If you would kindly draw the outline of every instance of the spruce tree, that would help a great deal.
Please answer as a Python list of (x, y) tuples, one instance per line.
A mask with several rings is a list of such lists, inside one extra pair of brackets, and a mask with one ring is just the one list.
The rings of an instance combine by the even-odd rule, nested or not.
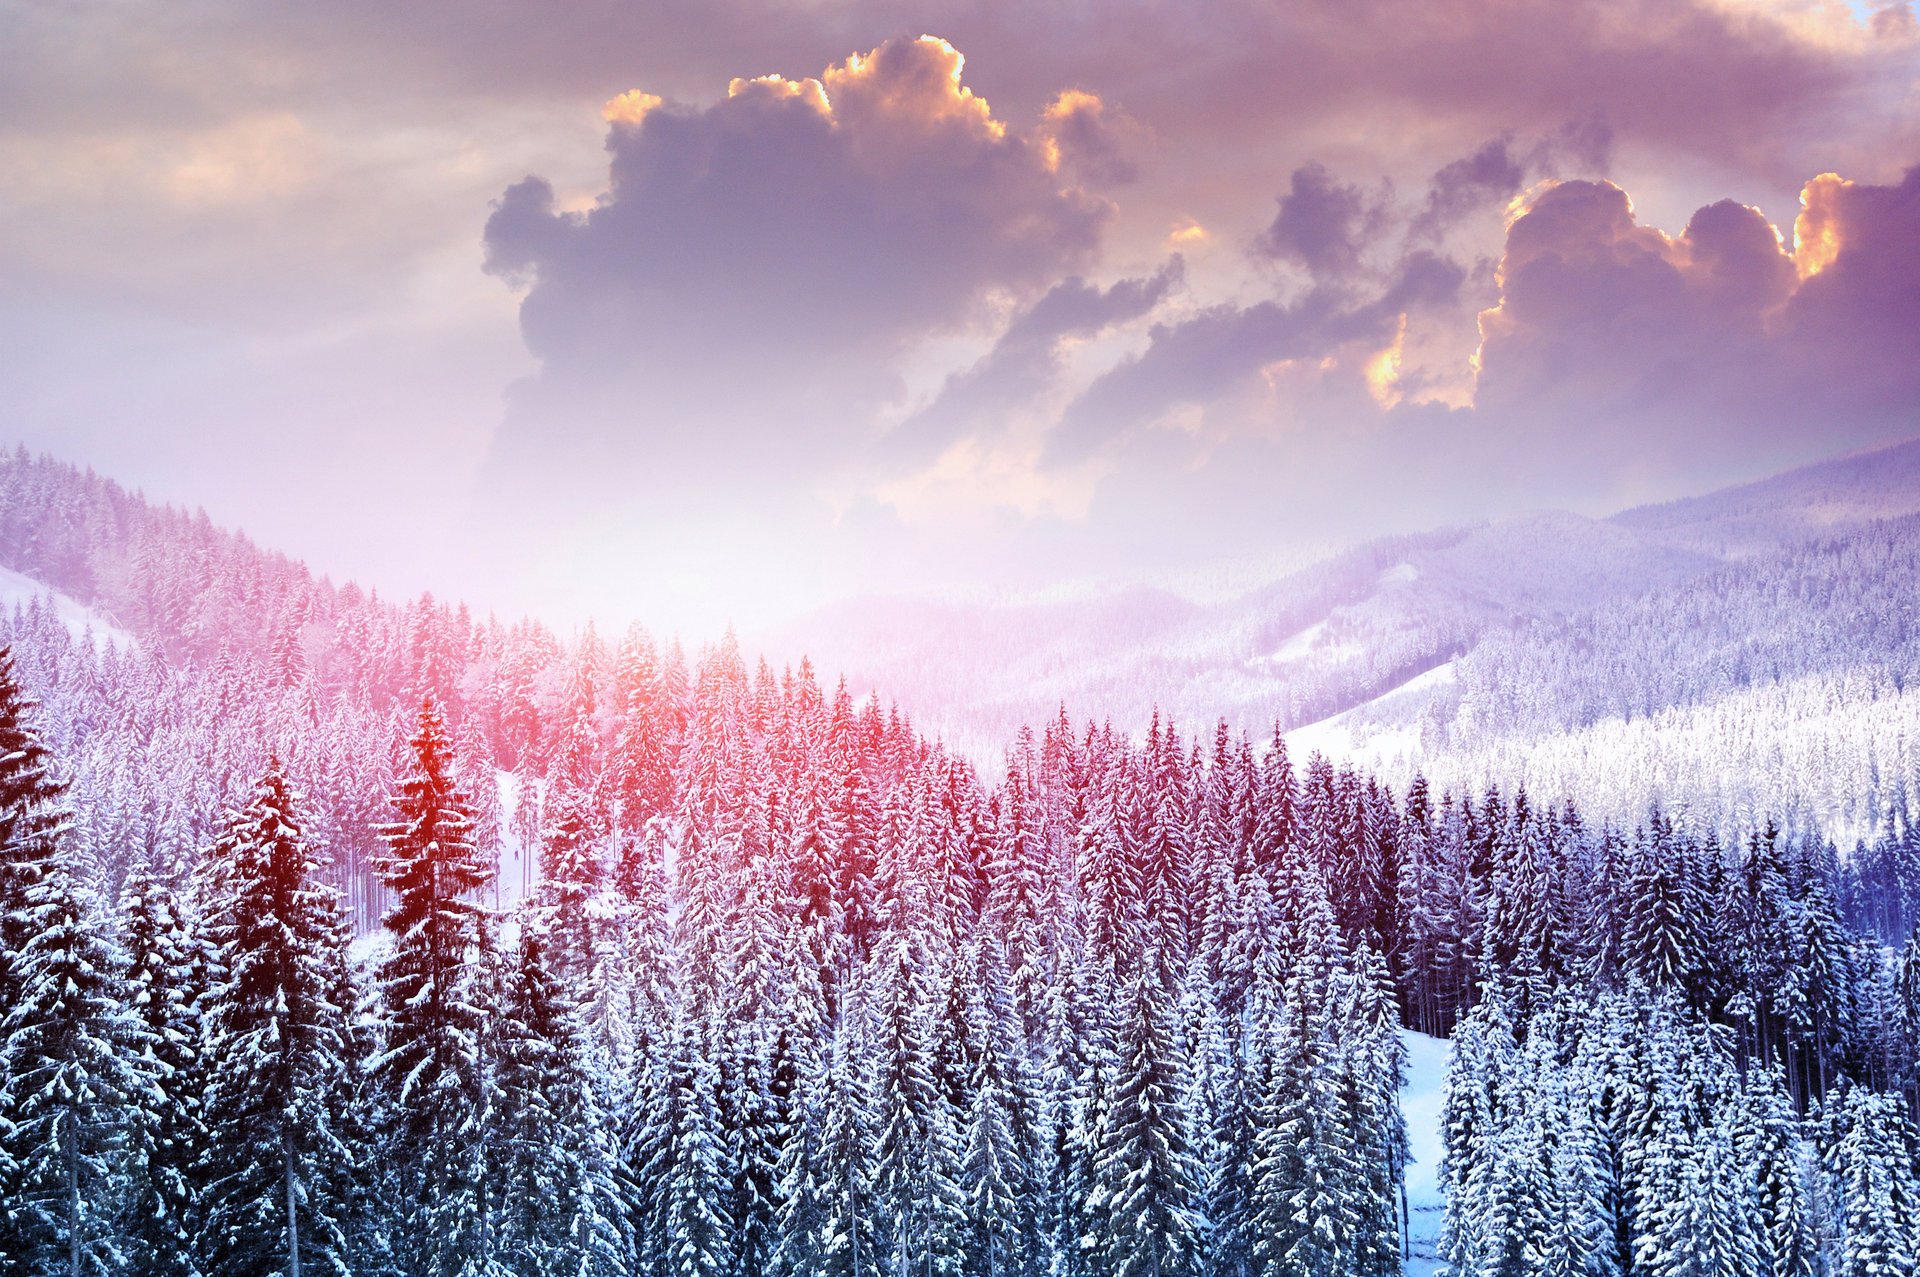
[(150, 1109), (159, 1102), (153, 1078), (138, 1065), (150, 1046), (142, 1022), (128, 1011), (123, 957), (108, 941), (96, 901), (80, 879), (64, 790), (32, 720), (34, 706), (17, 677), (10, 649), (0, 647), (0, 1274), (64, 1272), (72, 1276), (114, 1268), (120, 1258), (113, 1227), (123, 1144), (134, 1109)]
[(13, 1272), (81, 1277), (118, 1272), (121, 1261), (117, 1223), (124, 1179), (123, 1156), (131, 1111), (157, 1103), (153, 1082), (136, 1064), (149, 1045), (142, 1024), (127, 1007), (123, 959), (107, 939), (96, 900), (76, 879), (63, 851), (39, 871), (13, 921), (30, 937), (10, 959), (13, 998), (0, 1022), (0, 1194), (5, 1204), (6, 1230), (0, 1255)]
[(1141, 970), (1130, 982), (1116, 1039), (1112, 1095), (1104, 1110), (1095, 1146), (1088, 1240), (1095, 1270), (1118, 1277), (1177, 1277), (1194, 1269), (1203, 1235), (1203, 1223), (1196, 1209), (1200, 1185), (1188, 1115), (1184, 1109), (1185, 1077), (1171, 1032), (1168, 992), (1150, 970)]
[(518, 946), (507, 956), (501, 975), (494, 1046), (491, 1191), (496, 1194), (500, 1261), (519, 1277), (619, 1277), (631, 1264), (623, 1199), (607, 1124), (596, 1097), (591, 1065), (574, 1006), (548, 965), (540, 931), (524, 926)]
[(128, 958), (127, 985), (130, 1007), (143, 1026), (145, 1046), (138, 1065), (151, 1081), (130, 1114), (124, 1232), (124, 1259), (130, 1273), (194, 1277), (202, 1271), (199, 1200), (206, 1135), (204, 1105), (210, 1074), (205, 1048), (206, 972), (201, 936), (171, 871), (147, 862), (131, 872), (122, 893), (122, 942)]
[(223, 981), (207, 998), (209, 1072), (206, 1246), (209, 1270), (218, 1277), (273, 1271), (348, 1274), (349, 1151), (341, 1139), (351, 1051), (350, 1005), (340, 1005), (341, 907), (337, 891), (318, 882), (319, 853), (304, 831), (300, 801), (277, 759), (259, 780), (250, 804), (233, 814), (219, 843), (208, 853), (221, 864), (220, 892), (208, 922), (209, 936), (228, 962)]
[(389, 851), (375, 865), (395, 900), (383, 922), (393, 944), (378, 970), (378, 1012), (384, 1045), (372, 1065), (384, 1115), (386, 1159), (393, 1181), (389, 1199), (396, 1260), (407, 1277), (449, 1277), (491, 1273), (494, 1262), (485, 1159), (489, 1090), (485, 1035), (487, 1016), (484, 970), (492, 947), (492, 916), (478, 899), (491, 871), (471, 839), (472, 818), (451, 769), (452, 749), (439, 707), (427, 699), (410, 743), (411, 763), (392, 801), (397, 819), (380, 831)]

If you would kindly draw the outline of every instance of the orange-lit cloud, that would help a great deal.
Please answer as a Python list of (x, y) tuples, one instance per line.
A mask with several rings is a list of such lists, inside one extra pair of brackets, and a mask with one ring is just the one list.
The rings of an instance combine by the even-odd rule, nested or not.
[[(946, 40), (925, 36), (889, 42), (804, 78), (777, 74), (731, 79), (726, 97), (697, 112), (631, 93), (609, 103), (609, 190), (582, 212), (565, 212), (546, 183), (532, 178), (506, 191), (485, 229), (489, 269), (530, 286), (520, 313), (526, 341), (543, 368), (517, 395), (501, 454), (558, 465), (582, 449), (618, 457), (701, 457), (724, 451), (732, 468), (790, 484), (796, 471), (832, 465), (849, 441), (870, 433), (879, 406), (899, 397), (899, 363), (916, 342), (956, 330), (994, 306), (1036, 298), (1069, 272), (1090, 262), (1114, 208), (1053, 159), (1045, 127), (1013, 128), (964, 82), (965, 58)], [(1062, 111), (1075, 119), (1098, 106), (1085, 94)]]
[(1174, 249), (1194, 247), (1206, 242), (1210, 234), (1203, 225), (1192, 217), (1182, 217), (1176, 221), (1166, 237), (1167, 246)]
[(1818, 274), (1834, 262), (1842, 247), (1839, 196), (1853, 184), (1832, 173), (1825, 173), (1814, 178), (1802, 189), (1801, 208), (1794, 225), (1793, 256), (1798, 275), (1803, 279)]
[(1037, 132), (1053, 167), (1063, 168), (1080, 181), (1103, 187), (1117, 186), (1132, 182), (1138, 176), (1140, 156), (1151, 147), (1151, 132), (1131, 115), (1087, 91), (1075, 89), (1062, 92), (1044, 109)]
[(607, 101), (602, 107), (602, 117), (607, 123), (632, 127), (640, 125), (651, 112), (663, 105), (663, 98), (637, 89), (630, 89)]
[(1382, 409), (1391, 409), (1404, 398), (1399, 383), (1406, 342), (1407, 316), (1402, 312), (1394, 332), (1393, 340), (1369, 359), (1364, 366), (1363, 373), (1369, 392)]

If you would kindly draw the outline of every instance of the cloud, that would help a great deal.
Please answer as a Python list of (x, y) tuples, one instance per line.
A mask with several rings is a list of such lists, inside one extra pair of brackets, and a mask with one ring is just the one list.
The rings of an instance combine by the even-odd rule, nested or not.
[(1512, 136), (1504, 136), (1488, 142), (1468, 156), (1448, 163), (1436, 172), (1430, 184), (1424, 207), (1411, 223), (1410, 237), (1432, 242), (1466, 214), (1491, 203), (1504, 203), (1520, 192), (1526, 180), (1526, 168), (1512, 152)]
[(1092, 261), (1113, 206), (1064, 172), (1063, 155), (1099, 154), (1099, 102), (1083, 95), (1027, 132), (1012, 128), (964, 83), (961, 53), (936, 37), (893, 41), (829, 67), (818, 77), (733, 79), (726, 98), (701, 110), (624, 94), (609, 117), (610, 187), (588, 211), (566, 212), (538, 177), (513, 185), (498, 201), (485, 231), (488, 270), (527, 287), (520, 327), (541, 371), (517, 392), (500, 444), (507, 465), (530, 457), (726, 460), (741, 472), (789, 473), (820, 458), (822, 447), (858, 441), (877, 404), (900, 392), (893, 362), (914, 343), (969, 322), (991, 296), (1033, 296)]
[(1181, 284), (1185, 263), (1176, 255), (1152, 275), (1123, 279), (1103, 289), (1077, 276), (1062, 281), (1012, 320), (990, 351), (974, 364), (949, 376), (932, 402), (901, 424), (890, 437), (891, 451), (899, 457), (925, 458), (967, 434), (990, 435), (1005, 429), (1009, 419), (1024, 413), (1059, 379), (1065, 360), (1063, 346), (1070, 340), (1085, 341), (1150, 313)]
[(1792, 248), (1758, 210), (1727, 199), (1699, 209), (1678, 237), (1639, 223), (1625, 191), (1609, 182), (1568, 182), (1546, 191), (1512, 224), (1501, 266), (1502, 300), (1481, 317), (1482, 344), (1474, 411), (1493, 423), (1548, 434), (1533, 446), (1579, 452), (1601, 447), (1641, 468), (1682, 470), (1708, 459), (1738, 456), (1786, 461), (1913, 432), (1920, 415), (1920, 168), (1895, 185), (1851, 183), (1829, 174), (1808, 182)]
[(1049, 440), (1048, 461), (1062, 465), (1080, 462), (1107, 444), (1184, 408), (1203, 409), (1263, 372), (1284, 365), (1327, 360), (1354, 345), (1378, 346), (1390, 339), (1402, 316), (1412, 310), (1452, 305), (1464, 276), (1458, 265), (1428, 252), (1410, 253), (1378, 295), (1354, 305), (1339, 291), (1318, 286), (1292, 302), (1264, 301), (1243, 307), (1229, 304), (1210, 306), (1183, 320), (1153, 325), (1148, 349), (1105, 372), (1067, 407)]
[[(275, 420), (299, 454), (340, 458), (339, 424), (406, 470), (343, 531), (336, 496), (366, 482), (345, 471), (269, 512), (296, 547), (416, 545), (417, 524), (449, 525), (516, 376), (482, 517), (513, 538), (544, 530), (541, 512), (502, 498), (592, 481), (606, 516), (646, 525), (672, 502), (730, 509), (813, 488), (822, 472), (882, 460), (883, 425), (931, 390), (921, 445), (952, 459), (950, 490), (986, 475), (1009, 499), (1004, 560), (1047, 565), (1039, 524), (1127, 566), (1150, 539), (1174, 556), (1238, 517), (1248, 538), (1278, 537), (1265, 493), (1288, 474), (1359, 527), (1379, 523), (1386, 497), (1340, 487), (1345, 476), (1420, 462), (1422, 495), (1472, 515), (1516, 492), (1535, 502), (1588, 498), (1630, 467), (1700, 488), (1787, 446), (1811, 456), (1915, 421), (1900, 163), (1920, 155), (1912, 9), (1726, 0), (1443, 0), (1421, 7), (1222, 0), (1202, 20), (1171, 0), (1017, 5), (584, 0), (545, 8), (498, 0), (460, 6), (183, 0), (132, 24), (112, 6), (0, 6), (0, 161), (13, 183), (0, 211), (0, 324), (28, 354), (0, 396), (16, 430), (45, 447), (74, 448), (186, 503), (230, 500), (236, 440)], [(1563, 270), (1592, 272), (1599, 294), (1558, 300), (1516, 253), (1510, 305), (1496, 279), (1512, 165), (1537, 180), (1617, 177), (1671, 244), (1602, 226), (1563, 246)], [(1004, 317), (1041, 313), (1040, 298), (1113, 293), (1116, 278), (1147, 280), (1172, 248), (1188, 257), (1182, 286), (1091, 338), (1007, 332), (1001, 357), (967, 376)], [(1323, 273), (1263, 270), (1243, 254), (1309, 160), (1325, 163), (1325, 196), (1357, 191), (1361, 212), (1320, 240), (1288, 237)], [(684, 544), (553, 539), (529, 555), (531, 580), (545, 584), (561, 555), (601, 557), (609, 590), (633, 580), (643, 551), (683, 561)], [(1061, 413), (1058, 454), (1096, 459), (1097, 494), (1018, 468)], [(1460, 283), (1448, 299), (1395, 308), (1411, 250)], [(784, 511), (751, 534), (723, 526), (753, 565), (812, 526)], [(1517, 327), (1488, 343), (1479, 408), (1471, 407), (1477, 312), (1499, 305)], [(500, 200), (486, 250), (523, 296), (474, 271), (476, 221)], [(1800, 251), (1776, 245), (1809, 173), (1849, 174), (1812, 184)], [(909, 38), (851, 60), (889, 32), (939, 31), (971, 56)], [(985, 432), (1017, 418), (1026, 454)], [(1459, 483), (1428, 479), (1439, 454)], [(871, 584), (850, 550), (843, 573)]]
[[(1382, 277), (1343, 264), (1340, 286), (1317, 285), (1290, 299), (1215, 305), (1152, 327), (1146, 348), (1103, 373), (1061, 413), (1045, 456), (1056, 467), (1103, 457), (1121, 486), (1138, 489), (1137, 466), (1217, 474), (1225, 456), (1244, 466), (1264, 441), (1294, 458), (1307, 447), (1323, 459), (1344, 448), (1386, 467), (1444, 445), (1453, 463), (1507, 476), (1477, 489), (1490, 501), (1531, 491), (1533, 502), (1637, 500), (1652, 475), (1670, 485), (1702, 472), (1748, 473), (1913, 433), (1920, 425), (1920, 167), (1895, 184), (1858, 183), (1827, 175), (1807, 183), (1791, 247), (1760, 210), (1729, 199), (1702, 206), (1676, 236), (1639, 221), (1625, 189), (1607, 180), (1549, 183), (1512, 220), (1493, 280), (1497, 296), (1478, 318), (1479, 345), (1470, 393), (1454, 394), (1421, 358), (1420, 343), (1473, 320), (1458, 307), (1469, 273), (1448, 257), (1423, 249), (1402, 251), (1395, 271)], [(1514, 149), (1503, 140), (1441, 170), (1410, 226), (1430, 225), (1429, 211), (1493, 199), (1515, 181)], [(1351, 221), (1356, 205), (1315, 174), (1296, 186)], [(1387, 233), (1355, 255), (1392, 247)]]
[(1043, 113), (1038, 133), (1048, 143), (1059, 164), (1082, 181), (1104, 187), (1128, 184), (1139, 176), (1138, 154), (1151, 143), (1150, 130), (1123, 110), (1103, 102), (1097, 95), (1079, 90), (1069, 90), (1059, 94)]
[(1256, 243), (1269, 256), (1304, 267), (1318, 281), (1348, 276), (1359, 268), (1362, 251), (1387, 224), (1383, 202), (1369, 197), (1354, 185), (1336, 182), (1323, 164), (1313, 162), (1292, 171), (1289, 191), (1281, 197), (1276, 217)]

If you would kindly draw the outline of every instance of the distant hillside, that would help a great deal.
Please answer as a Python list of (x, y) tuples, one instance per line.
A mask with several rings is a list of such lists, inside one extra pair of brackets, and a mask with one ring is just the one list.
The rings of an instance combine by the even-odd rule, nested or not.
[[(1198, 733), (1220, 719), (1261, 739), (1276, 721), (1289, 729), (1296, 757), (1318, 750), (1364, 764), (1402, 786), (1419, 770), (1446, 788), (1524, 784), (1544, 801), (1572, 796), (1593, 816), (1634, 820), (1650, 796), (1730, 825), (1773, 813), (1853, 841), (1920, 803), (1920, 692), (1920, 441), (1703, 496), (1596, 520), (1550, 511), (1365, 544), (1228, 600), (1199, 602), (1151, 588), (1021, 605), (890, 598), (845, 603), (747, 643), (773, 660), (762, 680), (809, 654), (828, 686), (844, 671), (856, 696), (872, 690), (956, 750), (992, 767), (1021, 726), (1052, 720), (1059, 707), (1141, 734), (1156, 710)], [(152, 505), (108, 480), (53, 460), (0, 453), (0, 603), (16, 606), (58, 592), (20, 632), (53, 630), (168, 666), (187, 700), (219, 704), (231, 682), (267, 683), (296, 712), (340, 715), (338, 746), (310, 763), (316, 788), (337, 767), (374, 765), (393, 716), (423, 689), (435, 690), (490, 764), (538, 777), (563, 745), (566, 721), (584, 711), (608, 745), (614, 709), (631, 690), (626, 665), (655, 661), (650, 637), (559, 636), (534, 622), (503, 623), (427, 597), (400, 603), (323, 579), (197, 514)], [(219, 709), (226, 727), (212, 743), (182, 737), (183, 757), (208, 748), (235, 755), (219, 776), (244, 776), (275, 731), (267, 721), (240, 731), (236, 709)], [(201, 829), (227, 795), (160, 789), (141, 838), (186, 809), (183, 828)], [(121, 745), (94, 744), (104, 774), (152, 751), (132, 735)], [(692, 673), (671, 648), (657, 658), (682, 681)]]
[(1296, 746), (1366, 759), (1405, 781), (1418, 768), (1454, 785), (1510, 776), (1623, 818), (1650, 793), (1729, 817), (1765, 806), (1863, 833), (1911, 798), (1920, 715), (1908, 686), (1919, 669), (1920, 439), (1878, 452), (1831, 461), (1744, 486), (1596, 520), (1552, 511), (1369, 543), (1228, 601), (1199, 604), (1165, 592), (1131, 591), (1082, 601), (997, 606), (879, 598), (835, 607), (762, 640), (774, 653), (805, 650), (862, 684), (882, 687), (947, 740), (983, 751), (1060, 703), (1137, 733), (1157, 710), (1189, 725), (1221, 717), (1258, 735), (1275, 721), (1292, 730)]

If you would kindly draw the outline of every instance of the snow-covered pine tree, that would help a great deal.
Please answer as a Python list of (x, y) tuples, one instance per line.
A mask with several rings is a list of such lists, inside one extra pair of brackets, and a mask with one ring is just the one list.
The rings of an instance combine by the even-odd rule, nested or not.
[(1836, 1277), (1888, 1277), (1920, 1271), (1920, 1184), (1916, 1184), (1914, 1127), (1900, 1097), (1855, 1087), (1838, 1099), (1840, 1134), (1828, 1157), (1839, 1206), (1841, 1242), (1832, 1270)]
[(18, 997), (18, 985), (11, 973), (17, 956), (33, 933), (28, 908), (28, 892), (46, 876), (60, 852), (60, 836), (72, 818), (61, 802), (65, 787), (52, 771), (51, 759), (32, 722), (35, 705), (17, 676), (12, 649), (0, 646), (0, 1013)]
[(127, 1007), (123, 959), (109, 940), (96, 898), (78, 882), (64, 850), (41, 868), (13, 922), (30, 937), (12, 956), (9, 975), (15, 993), (0, 1023), (0, 1195), (5, 1204), (6, 1234), (0, 1237), (0, 1253), (14, 1272), (82, 1277), (118, 1272), (121, 1256), (118, 1233), (125, 1141), (131, 1109), (156, 1103), (152, 1080), (137, 1066), (148, 1045), (143, 1024)]
[(596, 1097), (591, 1065), (574, 1007), (548, 963), (540, 929), (522, 925), (518, 946), (504, 957), (496, 1003), (489, 1191), (494, 1194), (498, 1262), (518, 1277), (621, 1277), (632, 1265), (624, 1201), (607, 1124)]
[(696, 1025), (682, 1012), (667, 1061), (665, 1138), (653, 1173), (660, 1179), (647, 1187), (658, 1195), (652, 1243), (661, 1262), (660, 1277), (724, 1277), (731, 1272), (733, 1255), (732, 1222), (725, 1210), (732, 1182), (725, 1134), (715, 1114), (715, 1097), (719, 1083), (717, 1066)]
[(1193, 1134), (1182, 1101), (1187, 1091), (1182, 1061), (1175, 1049), (1170, 1002), (1174, 996), (1161, 982), (1154, 954), (1149, 953), (1128, 986), (1115, 1040), (1111, 1097), (1104, 1108), (1095, 1141), (1092, 1191), (1087, 1200), (1086, 1242), (1095, 1271), (1119, 1277), (1174, 1277), (1194, 1271), (1204, 1233), (1204, 1222), (1198, 1214), (1200, 1171), (1193, 1154)]
[(203, 1271), (199, 1205), (201, 1161), (206, 1150), (204, 1103), (210, 1073), (205, 1051), (206, 963), (201, 947), (204, 941), (177, 886), (176, 874), (150, 860), (134, 868), (123, 888), (121, 900), (122, 945), (128, 957), (127, 984), (130, 1007), (143, 1024), (146, 1045), (138, 1065), (154, 1084), (137, 1097), (131, 1113), (126, 1171), (129, 1180), (123, 1225), (125, 1261), (130, 1272), (196, 1277)]
[(1012, 1277), (1040, 1273), (1044, 1253), (1040, 1241), (1041, 1212), (1035, 1199), (1038, 1186), (1032, 1169), (1035, 1139), (1019, 1016), (1010, 993), (999, 940), (984, 936), (969, 1006), (977, 1045), (968, 1111), (963, 1117), (958, 1183), (964, 1223), (960, 1249), (967, 1277)]
[(105, 921), (77, 872), (63, 787), (32, 719), (34, 706), (17, 675), (11, 650), (0, 647), (0, 1274), (65, 1272), (71, 1276), (109, 1270), (119, 1259), (114, 1230), (118, 1170), (131, 1105), (152, 1107), (152, 1081), (137, 1065), (148, 1044), (143, 1026), (127, 1009), (122, 957), (106, 939)]
[(389, 851), (375, 865), (395, 900), (383, 922), (393, 944), (378, 970), (378, 1007), (383, 1043), (371, 1070), (384, 1116), (386, 1163), (393, 1180), (388, 1202), (395, 1260), (406, 1277), (460, 1277), (494, 1272), (485, 1157), (488, 1098), (484, 969), (493, 945), (493, 917), (478, 898), (491, 872), (470, 838), (472, 820), (451, 767), (452, 751), (441, 710), (427, 699), (410, 742), (411, 761), (392, 801), (397, 819), (380, 831)]
[(1733, 1102), (1731, 1140), (1734, 1157), (1752, 1192), (1758, 1259), (1756, 1277), (1806, 1277), (1814, 1271), (1816, 1258), (1811, 1195), (1806, 1181), (1807, 1159), (1798, 1121), (1791, 1106), (1781, 1069), (1749, 1069)]
[(277, 758), (258, 781), (250, 803), (233, 813), (220, 840), (207, 854), (222, 866), (207, 928), (211, 941), (226, 958), (224, 978), (206, 999), (210, 1088), (207, 1097), (208, 1150), (202, 1170), (207, 1196), (203, 1241), (209, 1272), (219, 1277), (273, 1271), (349, 1274), (350, 1151), (340, 1139), (351, 1063), (350, 1005), (340, 1005), (341, 905), (337, 891), (318, 881), (319, 853), (304, 831), (300, 800)]
[(570, 781), (556, 776), (548, 786), (539, 841), (540, 880), (535, 914), (527, 920), (547, 931), (546, 960), (560, 979), (572, 986), (583, 980), (592, 966), (603, 920), (595, 915), (595, 901), (605, 877), (601, 830), (592, 795), (574, 786)]

